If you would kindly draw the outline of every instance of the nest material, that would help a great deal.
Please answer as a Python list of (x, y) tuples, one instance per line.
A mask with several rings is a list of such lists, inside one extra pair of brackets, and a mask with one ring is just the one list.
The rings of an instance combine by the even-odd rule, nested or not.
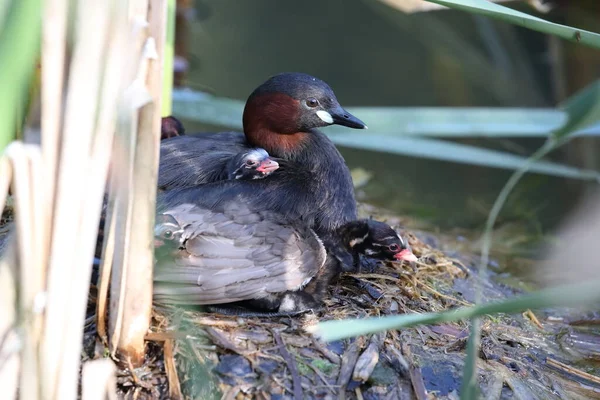
[[(375, 273), (343, 275), (331, 289), (323, 311), (298, 317), (260, 318), (239, 318), (173, 307), (156, 307), (153, 313), (152, 332), (148, 334), (148, 352), (145, 365), (136, 369), (121, 361), (118, 378), (120, 397), (130, 399), (162, 398), (209, 399), (332, 399), (337, 398), (366, 399), (458, 399), (469, 327), (464, 322), (411, 328), (329, 343), (320, 342), (306, 331), (306, 327), (322, 320), (441, 311), (468, 304), (473, 297), (475, 257), (459, 252), (461, 244), (452, 237), (411, 230), (398, 229), (408, 240), (413, 251), (421, 260), (415, 265), (389, 263), (381, 266)], [(478, 374), (483, 398), (533, 398), (556, 399), (600, 398), (600, 378), (593, 366), (600, 362), (599, 315), (574, 316), (567, 310), (551, 312), (484, 318)], [(94, 287), (92, 287), (84, 338), (83, 361), (108, 356), (107, 351), (96, 336)], [(486, 300), (503, 298), (515, 294), (513, 290), (495, 282), (492, 273), (482, 284)], [(397, 228), (401, 221), (396, 217), (377, 215), (377, 219), (386, 221)], [(586, 369), (573, 364), (583, 361)], [(377, 210), (367, 209), (372, 216)]]
[[(462, 247), (455, 239), (414, 230), (400, 229), (421, 261), (414, 265), (391, 263), (383, 265), (374, 273), (344, 275), (331, 289), (323, 311), (292, 318), (240, 318), (169, 307), (156, 308), (154, 334), (174, 343), (173, 359), (182, 398), (219, 399), (329, 399), (345, 397), (355, 399), (397, 399), (458, 398), (469, 328), (465, 322), (410, 328), (330, 343), (322, 343), (306, 331), (306, 327), (320, 320), (355, 318), (448, 310), (471, 303), (475, 278), (472, 273), (478, 258), (456, 251)], [(576, 343), (581, 334), (562, 322), (545, 320), (542, 326), (533, 313), (514, 316), (496, 316), (484, 320), (479, 366), (479, 382), (484, 398), (593, 398), (600, 395), (600, 379), (579, 369), (570, 369), (574, 360), (589, 359), (600, 353), (600, 341), (590, 333), (577, 355), (565, 353), (557, 338), (560, 332), (570, 344)], [(482, 284), (486, 300), (500, 299), (516, 294), (514, 290), (493, 281), (492, 273)], [(397, 228), (401, 221), (395, 217), (376, 215), (376, 219), (385, 220)], [(378, 210), (366, 208), (367, 214), (376, 214)]]

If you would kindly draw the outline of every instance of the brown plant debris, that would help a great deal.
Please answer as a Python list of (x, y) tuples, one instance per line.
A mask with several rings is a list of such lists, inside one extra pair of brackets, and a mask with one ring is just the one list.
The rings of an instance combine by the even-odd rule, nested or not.
[[(417, 327), (327, 343), (320, 341), (306, 331), (306, 327), (324, 320), (443, 311), (471, 303), (477, 274), (471, 274), (479, 258), (466, 250), (464, 239), (400, 226), (401, 219), (384, 215), (373, 208), (367, 213), (393, 224), (408, 240), (413, 251), (421, 260), (413, 265), (393, 263), (382, 265), (373, 273), (344, 275), (332, 286), (323, 311), (291, 318), (254, 317), (244, 318), (206, 313), (194, 308), (154, 307), (152, 328), (147, 337), (146, 363), (138, 369), (130, 368), (126, 360), (117, 360), (119, 396), (125, 399), (175, 398), (192, 399), (405, 399), (455, 399), (459, 394), (468, 330), (463, 322)], [(513, 398), (575, 399), (600, 398), (600, 330), (598, 313), (579, 314), (572, 310), (554, 309), (509, 316), (497, 315), (483, 319), (478, 378), (483, 398)], [(92, 286), (84, 338), (83, 360), (107, 357), (108, 353), (96, 336), (95, 317), (95, 290)], [(515, 294), (515, 290), (499, 282), (491, 271), (482, 283), (484, 299), (489, 300), (506, 298)], [(6, 230), (0, 226), (0, 241)]]

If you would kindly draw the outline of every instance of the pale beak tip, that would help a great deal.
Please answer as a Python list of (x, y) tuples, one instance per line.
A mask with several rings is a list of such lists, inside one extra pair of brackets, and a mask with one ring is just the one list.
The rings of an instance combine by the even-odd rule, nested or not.
[(418, 258), (409, 250), (408, 249), (404, 249), (395, 255), (396, 260), (402, 260), (410, 262), (414, 262), (418, 261)]

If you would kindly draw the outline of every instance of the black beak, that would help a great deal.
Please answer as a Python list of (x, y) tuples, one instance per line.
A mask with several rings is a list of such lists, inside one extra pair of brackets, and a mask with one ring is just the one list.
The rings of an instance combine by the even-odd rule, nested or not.
[(366, 125), (362, 121), (351, 114), (345, 110), (341, 107), (331, 110), (330, 113), (334, 124), (345, 126), (350, 128), (359, 129), (368, 129)]

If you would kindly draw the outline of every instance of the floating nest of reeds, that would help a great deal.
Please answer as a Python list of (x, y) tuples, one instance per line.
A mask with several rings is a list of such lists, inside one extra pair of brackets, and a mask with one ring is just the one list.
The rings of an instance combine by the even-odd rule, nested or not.
[[(293, 317), (263, 317), (241, 318), (172, 307), (157, 307), (154, 311), (145, 366), (135, 369), (121, 361), (118, 379), (120, 396), (129, 399), (157, 398), (214, 399), (330, 399), (339, 398), (362, 399), (457, 399), (459, 393), (469, 327), (464, 322), (411, 328), (329, 343), (320, 342), (305, 329), (309, 326), (323, 320), (442, 311), (472, 303), (475, 282), (474, 269), (478, 258), (463, 251), (464, 245), (450, 235), (436, 235), (411, 228), (414, 224), (378, 212), (372, 208), (363, 207), (363, 211), (391, 224), (407, 237), (413, 251), (421, 260), (414, 265), (391, 263), (381, 265), (376, 273), (344, 275), (331, 289), (324, 311)], [(482, 398), (551, 399), (581, 399), (600, 398), (600, 379), (597, 374), (600, 363), (600, 315), (574, 315), (572, 310), (554, 310), (510, 316), (499, 315), (483, 318), (481, 348), (478, 374)], [(96, 337), (94, 288), (92, 287), (84, 340), (83, 360), (107, 357), (107, 351)], [(514, 289), (497, 282), (492, 272), (482, 284), (486, 300), (500, 299), (516, 294)]]

